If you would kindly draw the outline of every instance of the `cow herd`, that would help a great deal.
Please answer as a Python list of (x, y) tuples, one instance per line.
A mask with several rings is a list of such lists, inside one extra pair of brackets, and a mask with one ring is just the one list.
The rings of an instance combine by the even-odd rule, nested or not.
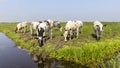
[[(56, 28), (60, 30), (58, 31), (62, 31), (62, 27), (60, 22), (58, 21), (48, 20), (44, 20), (46, 21), (32, 22), (30, 24), (30, 32), (32, 36), (33, 36), (35, 32), (36, 32), (36, 33), (38, 40), (40, 46), (42, 46), (44, 42), (44, 40), (42, 40), (46, 37), (46, 33), (48, 33), (50, 35), (50, 39), (54, 38), (53, 37), (53, 28)], [(73, 37), (78, 38), (79, 37), (79, 33), (81, 33), (81, 30), (83, 26), (83, 22), (81, 21), (68, 21), (65, 26), (64, 28), (65, 28), (63, 35), (64, 37), (64, 41), (67, 41), (72, 39), (72, 37), (75, 38)], [(94, 32), (95, 30), (96, 39), (99, 40), (100, 40), (102, 32), (103, 32), (103, 27), (107, 25), (103, 25), (100, 21), (95, 21), (93, 24)], [(17, 24), (15, 32), (17, 32), (21, 31), (21, 33), (23, 29), (25, 34), (25, 32), (26, 32), (28, 24), (27, 22), (22, 22)]]

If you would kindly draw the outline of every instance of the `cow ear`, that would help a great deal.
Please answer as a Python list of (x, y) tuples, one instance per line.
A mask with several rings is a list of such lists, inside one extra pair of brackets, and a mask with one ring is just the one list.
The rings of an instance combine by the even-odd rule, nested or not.
[(107, 24), (103, 25), (105, 27), (108, 25), (105, 25)]

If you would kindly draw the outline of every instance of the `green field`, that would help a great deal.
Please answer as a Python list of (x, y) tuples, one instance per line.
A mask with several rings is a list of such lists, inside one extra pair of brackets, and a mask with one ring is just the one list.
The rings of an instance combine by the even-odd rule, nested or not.
[(25, 49), (29, 51), (30, 55), (34, 55), (35, 56), (40, 57), (40, 56), (44, 58), (55, 58), (59, 60), (63, 60), (68, 61), (79, 63), (82, 65), (84, 65), (91, 68), (92, 67), (96, 68), (97, 66), (104, 67), (105, 67), (104, 62), (104, 60), (111, 61), (111, 59), (116, 53), (118, 54), (120, 50), (120, 23), (110, 22), (102, 22), (102, 23), (107, 25), (104, 29), (104, 31), (102, 35), (102, 37), (100, 41), (96, 41), (96, 40), (93, 36), (94, 32), (93, 27), (93, 23), (85, 22), (87, 23), (84, 23), (81, 34), (79, 34), (79, 38), (78, 39), (74, 38), (73, 39), (68, 41), (69, 42), (64, 42), (64, 37), (61, 35), (63, 34), (64, 30), (65, 23), (62, 23), (63, 31), (63, 32), (60, 32), (56, 30), (54, 30), (53, 35), (53, 40), (49, 39), (45, 42), (44, 46), (40, 47), (39, 46), (37, 40), (38, 39), (36, 39), (30, 35), (29, 28), (27, 32), (28, 33), (22, 34), (24, 33), (16, 33), (14, 32), (16, 24), (17, 23), (10, 23), (4, 24), (6, 23), (0, 24), (0, 32), (1, 32), (5, 33), (8, 37), (15, 41), (17, 46), (21, 48)]

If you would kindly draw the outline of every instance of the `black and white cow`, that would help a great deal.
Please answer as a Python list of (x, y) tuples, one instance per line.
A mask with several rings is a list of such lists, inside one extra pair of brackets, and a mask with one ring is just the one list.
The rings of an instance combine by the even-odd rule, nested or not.
[(94, 28), (95, 33), (96, 35), (96, 39), (99, 40), (100, 40), (103, 30), (103, 27), (107, 25), (103, 25), (100, 21), (95, 21), (93, 26)]

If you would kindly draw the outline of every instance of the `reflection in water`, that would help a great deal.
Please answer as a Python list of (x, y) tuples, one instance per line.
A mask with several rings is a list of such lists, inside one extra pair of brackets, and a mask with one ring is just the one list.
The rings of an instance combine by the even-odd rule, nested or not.
[(60, 61), (59, 59), (59, 61), (55, 59), (47, 59), (39, 58), (39, 61), (37, 61), (38, 65), (38, 68), (88, 68), (79, 64), (76, 64), (73, 62), (61, 61), (63, 60)]
[(3, 33), (0, 33), (0, 68), (38, 68), (37, 64), (35, 63), (34, 62), (30, 56), (29, 56), (28, 52), (22, 50), (15, 47), (15, 43), (4, 35)]

